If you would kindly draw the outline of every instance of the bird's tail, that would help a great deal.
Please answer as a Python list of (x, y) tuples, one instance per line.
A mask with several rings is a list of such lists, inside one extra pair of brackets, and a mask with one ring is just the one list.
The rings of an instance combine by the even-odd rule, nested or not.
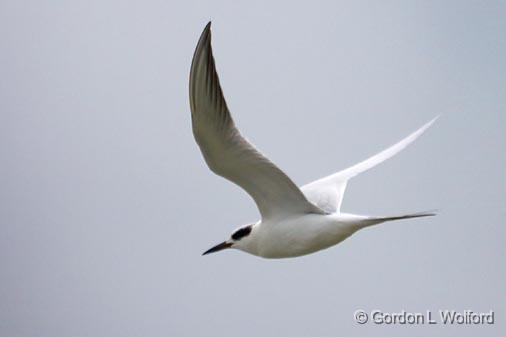
[(435, 209), (430, 211), (426, 211), (406, 214), (401, 215), (389, 216), (368, 216), (363, 218), (360, 222), (361, 227), (365, 227), (370, 226), (389, 221), (408, 219), (415, 218), (433, 216), (437, 215)]

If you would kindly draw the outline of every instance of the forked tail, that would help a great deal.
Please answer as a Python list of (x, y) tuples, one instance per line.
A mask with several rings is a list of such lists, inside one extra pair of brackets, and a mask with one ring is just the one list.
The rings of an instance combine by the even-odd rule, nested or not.
[(412, 213), (408, 214), (392, 216), (368, 216), (364, 218), (360, 221), (360, 225), (365, 227), (385, 222), (390, 221), (407, 219), (423, 217), (434, 216), (437, 214), (433, 209), (432, 211), (428, 211)]

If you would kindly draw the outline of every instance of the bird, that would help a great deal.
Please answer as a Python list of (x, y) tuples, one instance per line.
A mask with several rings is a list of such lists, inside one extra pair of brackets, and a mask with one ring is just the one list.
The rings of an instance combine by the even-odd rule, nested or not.
[(261, 219), (255, 223), (240, 226), (224, 241), (205, 251), (202, 256), (227, 249), (236, 249), (263, 258), (270, 259), (293, 258), (313, 253), (336, 245), (361, 229), (389, 221), (434, 216), (434, 211), (428, 211), (390, 216), (357, 215), (341, 212), (343, 196), (349, 180), (359, 174), (372, 168), (400, 152), (426, 131), (438, 117), (433, 119), (394, 145), (359, 163), (340, 171), (305, 185), (299, 188), (286, 174), (242, 136), (231, 115), (224, 97), (216, 69), (211, 43), (211, 21), (205, 27), (198, 41), (192, 60), (189, 79), (189, 97), (193, 135), (210, 170), (216, 174), (236, 184), (249, 194), (258, 208)]

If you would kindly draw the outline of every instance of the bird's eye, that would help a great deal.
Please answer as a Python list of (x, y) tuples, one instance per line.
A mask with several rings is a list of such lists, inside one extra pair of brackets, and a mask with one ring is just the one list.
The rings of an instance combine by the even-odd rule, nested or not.
[(252, 227), (251, 226), (248, 226), (241, 228), (234, 232), (231, 237), (232, 237), (233, 240), (237, 241), (250, 234)]

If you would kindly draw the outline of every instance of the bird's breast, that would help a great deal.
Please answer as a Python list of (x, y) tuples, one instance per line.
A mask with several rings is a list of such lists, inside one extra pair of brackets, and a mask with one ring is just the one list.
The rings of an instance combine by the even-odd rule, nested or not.
[(270, 224), (263, 227), (259, 236), (258, 245), (258, 255), (267, 258), (281, 258), (294, 257), (309, 254), (332, 246), (344, 240), (354, 232), (350, 227), (345, 224), (340, 222), (332, 215), (309, 214), (298, 217), (291, 218), (280, 221), (275, 224)]

